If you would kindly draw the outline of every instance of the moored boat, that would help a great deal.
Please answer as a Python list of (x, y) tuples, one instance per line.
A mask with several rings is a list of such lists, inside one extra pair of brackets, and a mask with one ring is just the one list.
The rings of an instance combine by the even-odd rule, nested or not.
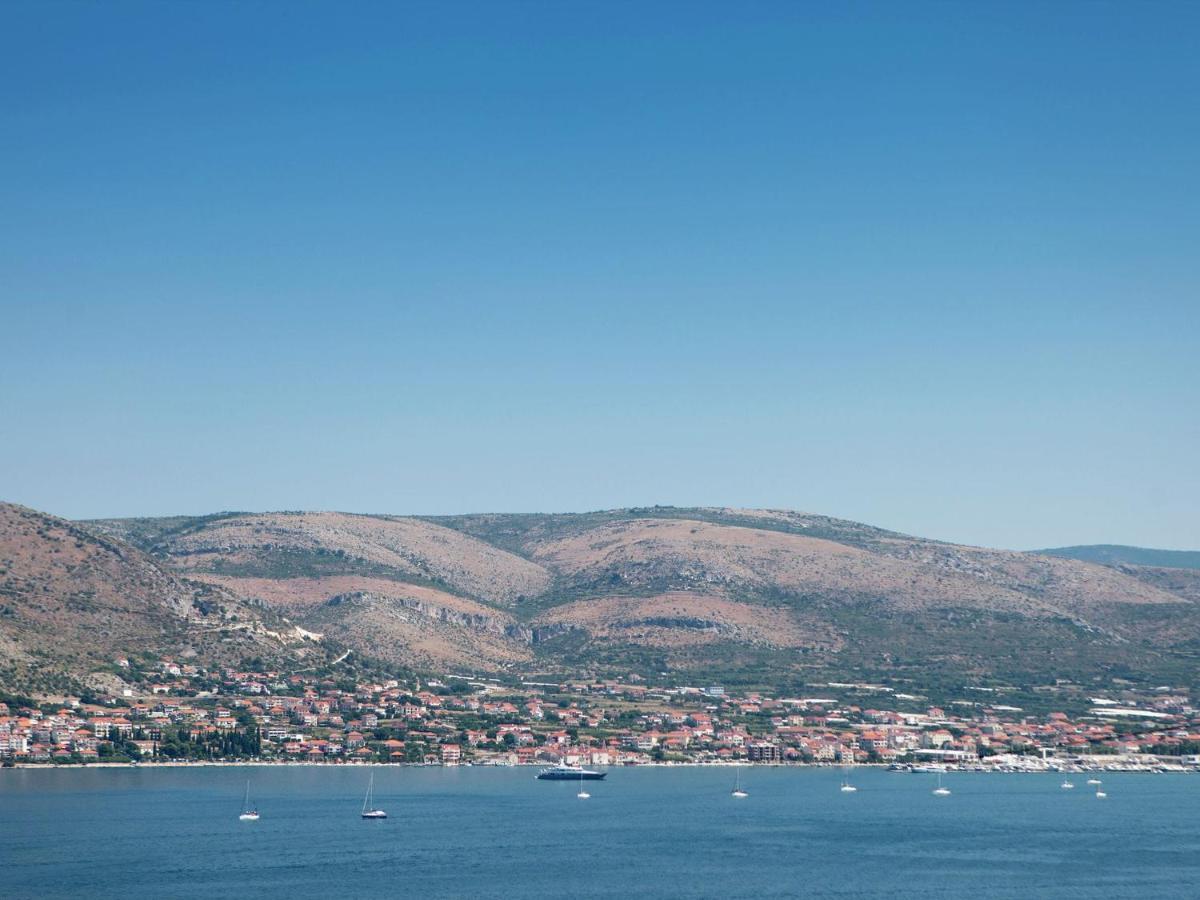
[(239, 816), (239, 821), (258, 821), (260, 816), (256, 808), (252, 808), (249, 804), (249, 782), (247, 779), (242, 809), (242, 811)]
[(937, 786), (932, 793), (936, 796), (949, 796), (951, 793), (950, 789), (943, 786), (941, 773), (938, 772)]
[(740, 765), (735, 768), (735, 787), (731, 794), (732, 797), (739, 799), (746, 798), (749, 793), (742, 789), (740, 785)]
[(607, 773), (599, 772), (576, 766), (571, 766), (564, 763), (560, 763), (555, 766), (545, 768), (539, 771), (535, 778), (542, 780), (601, 780), (605, 778)]
[(373, 791), (374, 773), (372, 772), (370, 778), (361, 813), (361, 818), (366, 819), (387, 819), (387, 812), (373, 805)]

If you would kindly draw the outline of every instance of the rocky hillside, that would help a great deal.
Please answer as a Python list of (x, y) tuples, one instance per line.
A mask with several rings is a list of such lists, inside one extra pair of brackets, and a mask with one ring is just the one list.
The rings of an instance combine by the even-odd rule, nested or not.
[(188, 580), (170, 572), (137, 548), (90, 528), (18, 506), (0, 503), (0, 687), (57, 688), (111, 674), (114, 659), (148, 650), (205, 663), (233, 660), (258, 653), (299, 661), (312, 651), (289, 624), (269, 609), (256, 609), (239, 595), (218, 586)]
[(97, 522), (90, 526), (135, 543), (167, 569), (276, 609), (303, 625), (380, 659), (429, 668), (611, 674), (677, 672), (679, 678), (778, 683), (823, 677), (939, 681), (1094, 679), (1191, 679), (1200, 655), (1200, 601), (1194, 581), (1143, 567), (1108, 567), (1069, 558), (975, 548), (919, 539), (844, 520), (792, 511), (654, 507), (580, 514), (414, 518), (316, 513), (224, 514), (209, 517)]
[(98, 523), (108, 531), (137, 541), (148, 551), (171, 562), (174, 567), (187, 572), (272, 578), (348, 574), (372, 575), (405, 582), (428, 584), (497, 605), (511, 605), (546, 591), (551, 576), (536, 564), (460, 532), (419, 519), (319, 512), (212, 516), (191, 523), (171, 519), (171, 529), (133, 528), (120, 522)]

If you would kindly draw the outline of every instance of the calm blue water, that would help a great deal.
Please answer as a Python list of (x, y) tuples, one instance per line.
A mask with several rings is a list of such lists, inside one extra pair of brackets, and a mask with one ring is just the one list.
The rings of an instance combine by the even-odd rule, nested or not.
[[(392, 816), (384, 822), (362, 821), (358, 815), (368, 775), (363, 768), (0, 770), (0, 894), (11, 898), (124, 897), (215, 898), (231, 896), (314, 898), (367, 896), (548, 898), (595, 897), (655, 897), (964, 898), (1200, 898), (1200, 776), (1104, 775), (1108, 799), (1099, 801), (1078, 776), (1075, 791), (1061, 791), (1058, 776), (949, 775), (952, 797), (934, 798), (932, 776), (866, 771), (855, 773), (858, 794), (841, 794), (837, 770), (743, 769), (747, 800), (730, 799), (732, 772), (719, 769), (619, 769), (590, 787), (592, 800), (576, 800), (577, 783), (535, 782), (532, 769), (450, 769), (376, 768), (376, 799)], [(255, 824), (237, 821), (246, 775), (263, 818)]]

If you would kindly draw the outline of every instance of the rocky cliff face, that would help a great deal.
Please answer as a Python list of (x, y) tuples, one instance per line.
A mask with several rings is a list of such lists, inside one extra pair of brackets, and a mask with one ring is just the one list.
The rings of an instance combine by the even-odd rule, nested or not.
[(305, 625), (377, 659), (404, 665), (441, 669), (465, 667), (468, 671), (495, 670), (532, 659), (530, 630), (502, 611), (476, 605), (458, 598), (451, 598), (452, 602), (440, 602), (438, 597), (417, 596), (399, 586), (388, 594), (360, 591), (336, 595), (305, 617)]
[(389, 595), (367, 592), (353, 592), (334, 596), (327, 601), (327, 613), (336, 615), (344, 604), (348, 608), (357, 605), (386, 605), (398, 612), (409, 611), (434, 623), (496, 636), (514, 638), (523, 643), (531, 642), (531, 632), (528, 627), (515, 622), (509, 617), (492, 610), (472, 612), (440, 605), (413, 596)]

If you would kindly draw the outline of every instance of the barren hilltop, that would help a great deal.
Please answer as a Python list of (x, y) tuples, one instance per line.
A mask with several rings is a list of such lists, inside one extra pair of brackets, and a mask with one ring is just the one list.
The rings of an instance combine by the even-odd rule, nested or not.
[(797, 684), (816, 678), (847, 678), (930, 684), (999, 680), (1025, 683), (1120, 678), (1140, 681), (1192, 679), (1200, 646), (1200, 573), (1194, 570), (1095, 563), (1055, 556), (962, 546), (902, 535), (859, 523), (792, 511), (658, 507), (576, 514), (425, 517), (299, 512), (69, 522), (14, 506), (0, 506), (0, 655), (9, 681), (25, 678), (33, 667), (82, 678), (103, 670), (105, 659), (136, 644), (213, 659), (265, 653), (293, 666), (354, 651), (363, 660), (424, 670), (658, 677), (769, 685)]

